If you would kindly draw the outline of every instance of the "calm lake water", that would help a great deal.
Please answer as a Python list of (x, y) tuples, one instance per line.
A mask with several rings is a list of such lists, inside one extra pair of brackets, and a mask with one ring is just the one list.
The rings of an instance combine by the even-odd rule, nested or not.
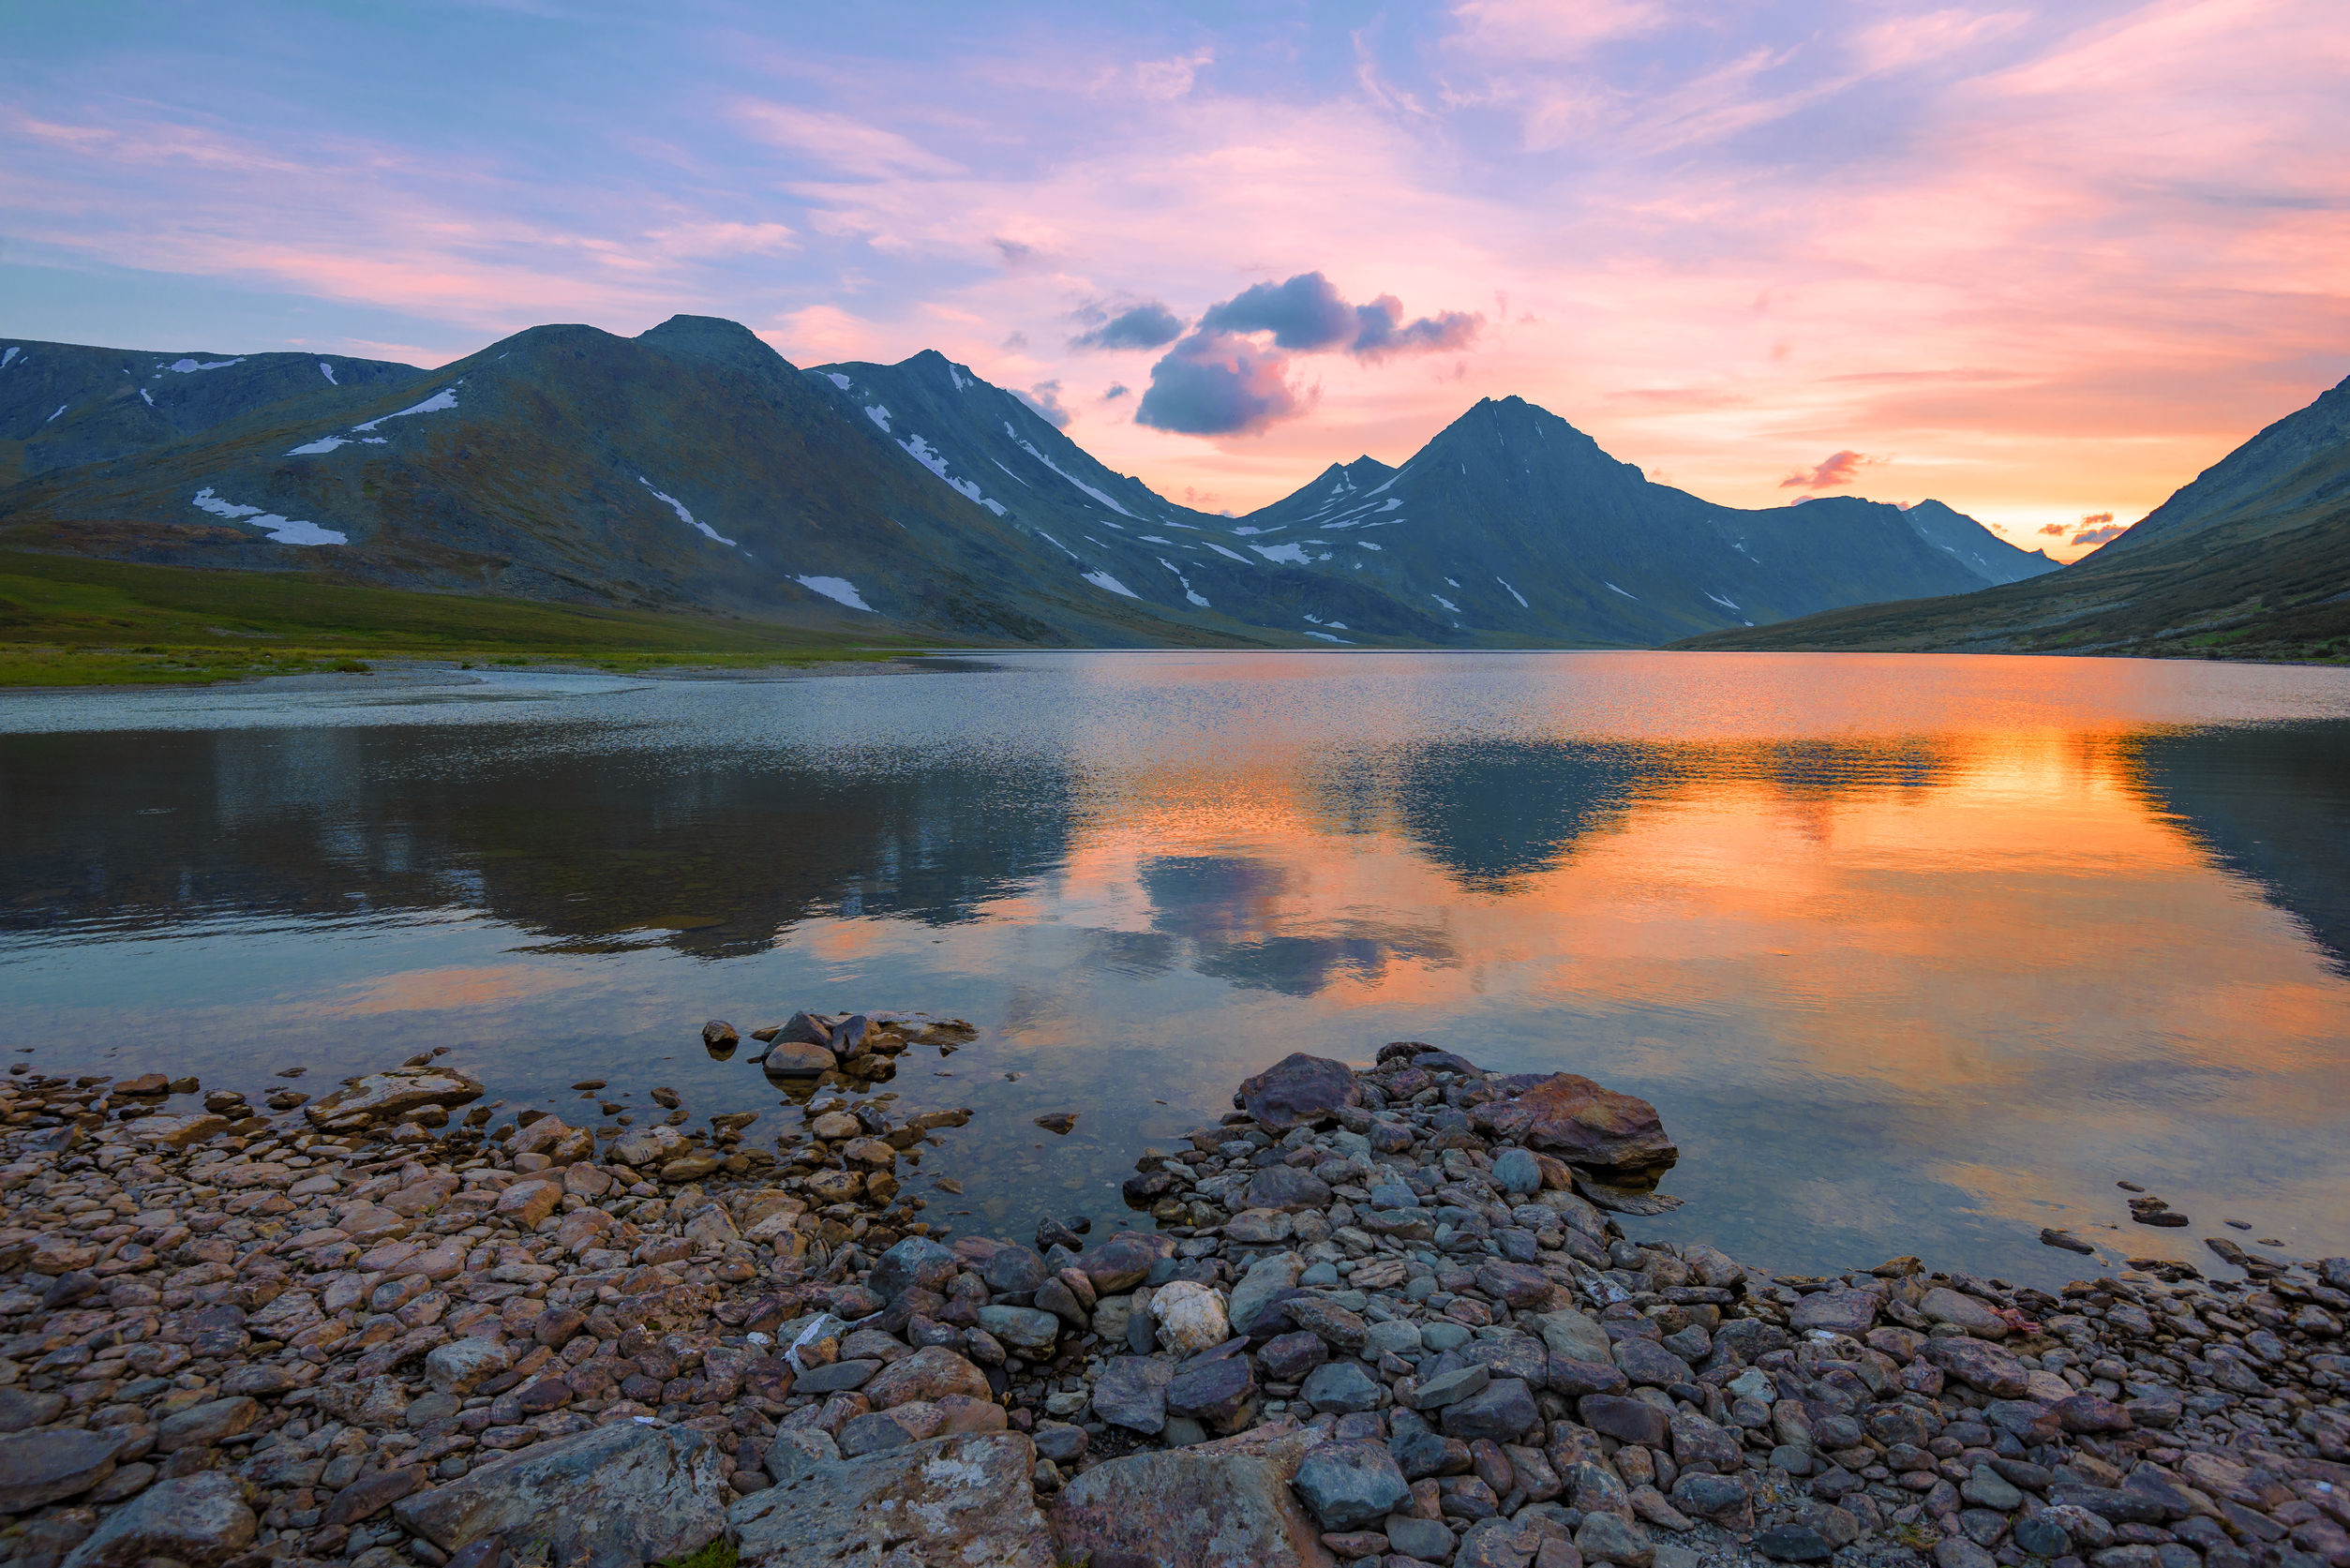
[[(969, 1019), (980, 1037), (952, 1056), (910, 1053), (885, 1093), (978, 1113), (921, 1172), (961, 1180), (927, 1215), (960, 1229), (1024, 1234), (1042, 1209), (1113, 1217), (1134, 1154), (1222, 1113), (1239, 1078), (1295, 1049), (1364, 1061), (1386, 1039), (1424, 1038), (1503, 1070), (1571, 1069), (1654, 1100), (1684, 1153), (1663, 1187), (1688, 1205), (1632, 1232), (1714, 1241), (1744, 1259), (1813, 1272), (1896, 1255), (2046, 1285), (2132, 1256), (2209, 1257), (2206, 1233), (2308, 1257), (2350, 1250), (2350, 683), (2343, 671), (2090, 660), (1729, 654), (1264, 654), (1157, 652), (1009, 655), (914, 672), (756, 683), (502, 674), (419, 684), (0, 697), (0, 1047), (52, 1070), (173, 1071), (256, 1093), (281, 1066), (306, 1065), (309, 1089), (445, 1044), (509, 1103), (591, 1113), (565, 1085), (595, 1076), (639, 1108), (651, 1083), (678, 1086), (695, 1114), (761, 1109), (760, 1131), (799, 1122), (744, 1057), (713, 1062), (698, 1044), (703, 1018), (777, 1023), (796, 1008), (921, 1010)], [(2130, 1225), (2117, 1180), (2136, 1180), (2195, 1217), (2183, 1232)], [(2045, 1224), (2099, 1243), (2098, 1263), (2038, 1245)], [(1054, 1139), (1029, 1118), (1079, 1110), (1076, 1132)]]

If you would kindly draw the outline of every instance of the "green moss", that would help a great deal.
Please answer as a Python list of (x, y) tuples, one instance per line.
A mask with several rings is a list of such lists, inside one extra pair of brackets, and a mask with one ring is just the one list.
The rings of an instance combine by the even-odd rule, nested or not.
[(722, 1536), (692, 1554), (664, 1561), (659, 1568), (738, 1568), (739, 1553), (736, 1546)]

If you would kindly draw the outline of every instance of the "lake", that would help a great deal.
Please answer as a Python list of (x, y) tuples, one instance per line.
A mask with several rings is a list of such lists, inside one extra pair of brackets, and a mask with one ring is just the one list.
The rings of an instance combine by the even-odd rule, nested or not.
[[(1916, 1251), (1931, 1263), (2047, 1286), (2134, 1257), (2182, 1257), (2224, 1277), (2203, 1235), (2313, 1258), (2350, 1243), (2350, 671), (2195, 663), (1864, 655), (1022, 652), (832, 678), (700, 681), (486, 670), (182, 691), (22, 693), (0, 697), (0, 1048), (48, 1071), (183, 1072), (255, 1095), (300, 1065), (309, 1090), (446, 1045), (507, 1103), (596, 1118), (566, 1086), (589, 1077), (640, 1112), (652, 1083), (676, 1086), (693, 1115), (760, 1110), (753, 1138), (800, 1122), (747, 1058), (713, 1060), (699, 1044), (704, 1018), (771, 1025), (797, 1009), (918, 1009), (976, 1025), (967, 1048), (909, 1053), (885, 1094), (977, 1113), (912, 1180), (941, 1224), (1025, 1238), (1040, 1211), (1113, 1219), (1135, 1154), (1227, 1111), (1237, 1080), (1293, 1050), (1366, 1061), (1383, 1041), (1420, 1038), (1504, 1071), (1573, 1070), (1655, 1101), (1684, 1155), (1662, 1187), (1687, 1204), (1632, 1233), (1714, 1242), (1744, 1260), (1814, 1273)], [(2183, 1232), (2131, 1224), (2124, 1179), (2194, 1217)], [(2094, 1261), (2041, 1246), (2042, 1226), (2067, 1227), (2100, 1248)], [(1081, 1113), (1066, 1138), (1031, 1125), (1062, 1109)]]

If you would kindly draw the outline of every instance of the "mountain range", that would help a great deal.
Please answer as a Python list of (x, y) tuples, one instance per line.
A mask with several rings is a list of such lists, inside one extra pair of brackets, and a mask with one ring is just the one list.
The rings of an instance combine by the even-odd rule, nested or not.
[(2107, 545), (2058, 574), (1956, 596), (1863, 606), (1694, 637), (1678, 646), (1703, 649), (2061, 652), (2342, 661), (2350, 658), (2350, 378), (2307, 407), (2266, 427)]
[(436, 370), (337, 356), (131, 351), (38, 342), (0, 344), (0, 545), (170, 564), (303, 572), (386, 586), (718, 614), (848, 632), (1053, 645), (1643, 646), (1888, 600), (1970, 594), (2056, 570), (1938, 501), (1904, 508), (1846, 497), (1743, 511), (1652, 482), (1557, 416), (1516, 397), (1481, 400), (1397, 469), (1366, 456), (1330, 467), (1293, 495), (1240, 518), (1182, 507), (1095, 459), (1025, 401), (931, 351), (899, 363), (795, 366), (738, 323), (681, 315), (630, 339), (576, 324), (534, 327)]

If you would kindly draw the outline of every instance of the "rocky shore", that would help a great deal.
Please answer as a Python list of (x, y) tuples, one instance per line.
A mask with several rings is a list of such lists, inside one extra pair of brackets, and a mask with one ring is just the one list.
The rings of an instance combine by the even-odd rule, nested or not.
[(1763, 1561), (2133, 1568), (2350, 1568), (2350, 1260), (2271, 1260), (2214, 1240), (2242, 1282), (2125, 1273), (2044, 1293), (1896, 1260), (1841, 1278), (1773, 1276), (1710, 1247), (1634, 1240), (1676, 1149), (1649, 1105), (1571, 1074), (1503, 1076), (1417, 1042), (1386, 1045), (1369, 1068), (1295, 1054), (1241, 1085), (1233, 1114), (1135, 1162), (1132, 1230), (1085, 1235), (1046, 1216), (1027, 1243), (936, 1232), (899, 1176), (969, 1113), (894, 1117), (884, 1083), (897, 1053), (951, 1025), (803, 1015), (760, 1036), (787, 1095), (780, 1133), (740, 1113), (694, 1127), (677, 1095), (654, 1089), (665, 1122), (587, 1126), (486, 1104), (482, 1078), (425, 1056), (310, 1099), (290, 1083), (257, 1109), (230, 1090), (181, 1113), (192, 1081), (43, 1078), (19, 1065), (0, 1086), (0, 1558), (32, 1568), (628, 1564), (732, 1551), (748, 1563), (1127, 1568), (1355, 1563), (1397, 1568), (1676, 1568)]

